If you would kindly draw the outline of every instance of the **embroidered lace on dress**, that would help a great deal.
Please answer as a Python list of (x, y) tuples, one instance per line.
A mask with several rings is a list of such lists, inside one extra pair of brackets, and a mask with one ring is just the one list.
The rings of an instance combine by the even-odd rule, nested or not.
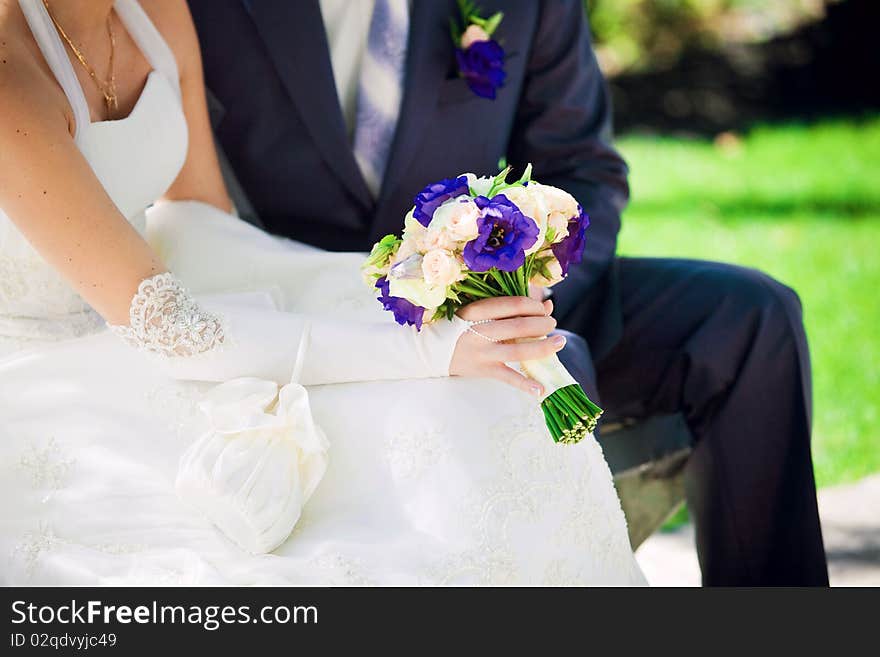
[(129, 326), (110, 326), (111, 330), (135, 347), (167, 357), (182, 357), (196, 355), (210, 350), (222, 344), (225, 338), (223, 327), (219, 317), (202, 309), (173, 275), (167, 272), (143, 280), (131, 302)]

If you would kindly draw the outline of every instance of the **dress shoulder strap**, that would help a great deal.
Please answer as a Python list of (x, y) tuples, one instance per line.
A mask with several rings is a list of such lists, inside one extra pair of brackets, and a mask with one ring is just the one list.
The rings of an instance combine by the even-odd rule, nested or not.
[(129, 33), (153, 68), (165, 77), (180, 98), (181, 95), (179, 73), (175, 56), (167, 43), (137, 0), (116, 0), (114, 7)]
[(91, 120), (89, 108), (81, 86), (59, 35), (53, 22), (41, 0), (19, 0), (19, 4), (34, 38), (51, 70), (64, 92), (73, 111), (76, 127), (76, 134), (80, 134), (82, 127), (88, 125)]

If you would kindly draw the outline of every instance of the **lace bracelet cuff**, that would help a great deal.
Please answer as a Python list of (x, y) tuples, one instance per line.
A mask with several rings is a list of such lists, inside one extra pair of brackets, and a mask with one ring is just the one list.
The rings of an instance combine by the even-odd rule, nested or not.
[(225, 335), (219, 317), (202, 309), (181, 284), (171, 273), (165, 272), (146, 279), (141, 282), (130, 306), (130, 326), (110, 325), (111, 330), (134, 347), (168, 357), (186, 357), (206, 352), (223, 343)]

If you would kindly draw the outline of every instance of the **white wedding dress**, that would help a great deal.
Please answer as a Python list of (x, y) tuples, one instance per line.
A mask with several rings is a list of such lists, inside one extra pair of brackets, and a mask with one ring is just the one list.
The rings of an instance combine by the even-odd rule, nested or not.
[[(211, 422), (199, 408), (200, 399), (217, 384), (177, 379), (116, 336), (28, 244), (7, 216), (0, 212), (0, 581), (4, 584), (204, 584), (393, 585), (478, 584), (629, 585), (645, 583), (628, 543), (624, 518), (601, 449), (591, 438), (573, 447), (553, 444), (534, 399), (496, 382), (436, 377), (429, 365), (394, 363), (395, 354), (407, 354), (414, 337), (387, 317), (357, 274), (362, 254), (328, 254), (265, 233), (195, 202), (151, 205), (175, 179), (186, 153), (186, 132), (173, 55), (135, 0), (117, 0), (117, 12), (154, 68), (130, 117), (93, 124), (66, 53), (39, 1), (22, 2), (35, 37), (73, 107), (77, 121), (76, 142), (118, 208), (154, 246), (174, 273), (200, 298), (220, 299), (248, 321), (239, 324), (238, 341), (260, 345), (245, 358), (254, 375), (280, 379), (271, 369), (296, 351), (298, 338), (260, 325), (274, 315), (312, 318), (312, 335), (329, 328), (333, 339), (362, 345), (359, 358), (324, 356), (306, 379), (323, 381), (319, 373), (375, 368), (375, 381), (308, 386), (312, 414), (328, 439), (327, 469), (288, 540), (270, 554), (253, 555), (237, 547), (174, 492), (180, 456)], [(215, 382), (239, 373), (227, 360), (242, 357), (234, 344), (204, 355), (201, 365)], [(403, 380), (390, 380), (415, 365), (424, 371)], [(361, 326), (388, 327), (361, 336)]]

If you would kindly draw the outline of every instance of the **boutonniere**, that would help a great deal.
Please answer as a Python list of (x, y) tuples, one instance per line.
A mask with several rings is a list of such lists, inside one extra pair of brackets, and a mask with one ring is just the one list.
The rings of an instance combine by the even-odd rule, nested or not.
[(505, 52), (501, 45), (491, 37), (503, 19), (503, 12), (498, 12), (487, 18), (481, 17), (481, 11), (472, 0), (458, 0), (461, 22), (451, 18), (451, 30), (460, 77), (465, 79), (470, 89), (477, 95), (484, 98), (495, 99), (497, 89), (503, 86), (506, 76), (504, 69)]

